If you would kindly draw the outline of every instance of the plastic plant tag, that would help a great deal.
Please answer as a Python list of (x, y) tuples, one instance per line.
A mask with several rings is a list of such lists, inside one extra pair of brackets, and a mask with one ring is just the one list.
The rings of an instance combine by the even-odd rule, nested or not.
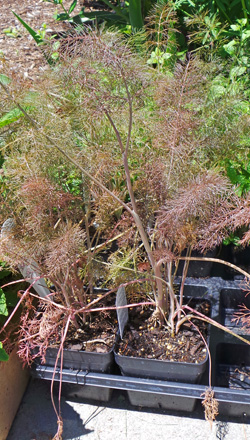
[[(123, 336), (124, 329), (128, 321), (128, 308), (118, 308), (117, 310), (117, 314), (119, 329), (121, 340)], [(126, 294), (124, 286), (119, 287), (119, 288), (117, 292), (116, 301), (116, 307), (120, 307), (125, 306), (127, 305), (127, 301)]]
[[(38, 265), (35, 261), (31, 261), (30, 264), (20, 264), (19, 263), (18, 268), (23, 276), (30, 284), (33, 283), (33, 287), (36, 291), (40, 297), (50, 299), (50, 292), (44, 279), (42, 278), (39, 279), (40, 274), (40, 270)], [(39, 280), (38, 281), (34, 283), (35, 278)]]

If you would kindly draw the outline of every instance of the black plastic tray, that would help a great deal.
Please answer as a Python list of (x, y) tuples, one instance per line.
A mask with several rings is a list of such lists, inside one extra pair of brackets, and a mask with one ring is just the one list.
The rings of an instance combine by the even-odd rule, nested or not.
[[(77, 370), (63, 369), (62, 374), (62, 382), (74, 384), (81, 388), (88, 387), (96, 387), (100, 390), (109, 389), (127, 390), (131, 404), (147, 407), (173, 409), (183, 411), (193, 411), (196, 404), (202, 400), (202, 395), (208, 387), (208, 370), (203, 376), (201, 384), (196, 384), (173, 382), (165, 380), (146, 379), (123, 376), (116, 374), (104, 374)], [(225, 374), (225, 368), (229, 371), (241, 370), (243, 366), (247, 372), (250, 367), (250, 346), (242, 344), (234, 337), (212, 326), (210, 337), (210, 348), (212, 360), (212, 386), (215, 393), (215, 397), (219, 402), (219, 413), (237, 417), (244, 416), (250, 416), (250, 389), (230, 386), (229, 382), (223, 382)], [(220, 278), (213, 278), (209, 279), (188, 279), (184, 291), (185, 295), (190, 296), (194, 285), (199, 287), (193, 296), (202, 296), (210, 300), (212, 304), (212, 318), (221, 323), (225, 323), (225, 316), (228, 308), (227, 295), (231, 295), (231, 301), (235, 294), (239, 296), (241, 281), (227, 281)], [(54, 368), (49, 366), (34, 365), (32, 373), (35, 377), (48, 380), (52, 379)], [(60, 381), (60, 373), (58, 368), (55, 375), (55, 380)], [(233, 305), (234, 310), (237, 311), (237, 301)], [(230, 351), (236, 355), (230, 355)], [(242, 297), (239, 302), (242, 304)], [(246, 338), (250, 336), (244, 334)]]
[[(170, 409), (177, 409), (187, 411), (192, 411), (194, 407), (194, 401), (198, 400), (202, 400), (202, 395), (208, 387), (204, 385), (180, 383), (147, 379), (134, 378), (122, 376), (97, 373), (89, 373), (81, 371), (67, 370), (62, 370), (61, 376), (62, 381), (80, 386), (87, 386), (125, 390), (135, 393), (139, 393), (140, 396), (144, 395), (144, 402), (141, 406), (149, 406), (146, 403), (148, 393), (158, 397), (159, 401), (162, 396), (165, 400), (167, 396), (170, 403), (177, 399), (179, 404), (182, 400), (184, 404), (180, 406), (172, 405)], [(239, 416), (250, 416), (250, 391), (214, 386), (215, 398), (219, 401), (219, 412), (224, 403), (230, 404), (233, 411), (230, 415)], [(51, 380), (54, 373), (53, 367), (40, 366), (36, 366), (35, 371), (33, 368), (33, 375), (37, 378)], [(60, 370), (57, 368), (54, 378), (55, 382), (60, 380)], [(158, 408), (162, 407), (159, 402)]]

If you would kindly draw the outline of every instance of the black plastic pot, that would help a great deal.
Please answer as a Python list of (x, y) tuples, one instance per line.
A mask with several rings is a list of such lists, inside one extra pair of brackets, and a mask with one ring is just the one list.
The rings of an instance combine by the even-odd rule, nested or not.
[[(110, 373), (114, 367), (114, 363), (113, 348), (107, 353), (102, 353), (82, 351), (78, 351), (74, 350), (64, 349), (63, 352), (63, 368), (78, 370), (92, 371), (95, 372)], [(46, 352), (46, 360), (45, 365), (51, 366), (55, 366), (56, 358), (58, 353), (58, 349), (49, 347)], [(58, 366), (60, 365), (60, 356)]]
[(128, 390), (127, 392), (128, 398), (131, 404), (135, 406), (151, 408), (158, 408), (168, 410), (173, 410), (189, 412), (193, 412), (197, 403), (197, 399), (194, 397), (189, 396), (189, 397), (167, 394), (147, 393), (138, 391)]
[[(205, 371), (208, 358), (208, 352), (203, 362), (197, 363), (179, 362), (164, 360), (151, 359), (140, 357), (133, 357), (119, 354), (118, 352), (119, 338), (114, 351), (115, 360), (121, 371), (122, 375), (134, 377), (148, 378), (162, 380), (191, 383), (199, 383), (203, 374)], [(205, 301), (197, 296), (198, 292), (205, 294), (206, 290), (192, 285), (191, 291), (193, 291), (193, 297), (186, 297), (184, 302), (188, 303), (192, 300), (195, 304)], [(183, 294), (187, 293), (188, 287)]]
[[(203, 362), (198, 363), (176, 362), (166, 360), (150, 359), (139, 357), (124, 356), (118, 353), (117, 350), (119, 343), (119, 338), (114, 349), (115, 360), (121, 371), (122, 375), (127, 376), (155, 379), (191, 383), (199, 383), (203, 374), (205, 371), (208, 358), (208, 352)], [(184, 302), (188, 303), (193, 300), (196, 304), (203, 301), (202, 299), (197, 296), (200, 294), (204, 296), (207, 291), (206, 287), (202, 286), (196, 286), (185, 286), (184, 291), (185, 298)], [(187, 292), (190, 293), (187, 298)]]
[(206, 369), (206, 365), (208, 357), (207, 353), (205, 360), (198, 364), (193, 363), (175, 362), (162, 360), (150, 359), (136, 358), (122, 355), (115, 353), (115, 360), (121, 371), (122, 375), (136, 377), (157, 379), (180, 382), (193, 383), (198, 383)]
[[(90, 372), (95, 372), (107, 374), (113, 372), (114, 368), (115, 368), (113, 352), (113, 348), (107, 353), (101, 353), (80, 351), (65, 349), (63, 351), (63, 369), (67, 371), (77, 372), (82, 371), (84, 375)], [(79, 385), (76, 380), (74, 384), (63, 383), (62, 390), (62, 394), (68, 399), (87, 400), (96, 400), (104, 402), (108, 402), (111, 398), (113, 389), (106, 387)], [(54, 370), (56, 359), (58, 352), (58, 348), (48, 348), (46, 354), (46, 359), (45, 368), (48, 368)], [(36, 361), (33, 370), (34, 370), (41, 365), (38, 359)], [(60, 357), (57, 366), (60, 367)]]
[(103, 402), (109, 402), (112, 396), (113, 389), (106, 387), (94, 386), (86, 385), (82, 385), (71, 383), (64, 382), (62, 385), (62, 395), (68, 400), (76, 401), (91, 400)]

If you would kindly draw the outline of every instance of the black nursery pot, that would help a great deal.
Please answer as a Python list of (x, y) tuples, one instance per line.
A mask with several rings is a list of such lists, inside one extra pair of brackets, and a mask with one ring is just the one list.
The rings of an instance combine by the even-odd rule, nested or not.
[[(153, 380), (160, 381), (167, 381), (176, 382), (176, 387), (181, 387), (185, 384), (196, 384), (200, 382), (206, 370), (208, 358), (208, 352), (203, 362), (197, 363), (182, 362), (132, 357), (119, 354), (114, 350), (115, 360), (118, 365), (123, 376), (127, 376), (129, 382), (129, 377), (138, 378), (144, 378), (148, 379), (149, 383)], [(169, 394), (162, 394), (155, 392), (147, 393), (138, 391), (128, 390), (127, 392), (130, 403), (135, 406), (173, 410), (185, 411), (190, 412), (194, 410), (197, 400), (195, 397), (178, 396)], [(200, 301), (197, 297), (195, 300)]]
[[(141, 357), (134, 357), (123, 355), (118, 353), (119, 335), (118, 336), (114, 352), (115, 360), (121, 371), (122, 375), (128, 376), (172, 381), (190, 383), (199, 383), (206, 369), (208, 358), (208, 352), (207, 352), (204, 360), (198, 363), (171, 361), (145, 358)], [(204, 300), (198, 297), (189, 298), (185, 297), (185, 302), (188, 303), (192, 301), (197, 304), (205, 302)], [(197, 286), (197, 290), (199, 291), (203, 290), (201, 286)], [(195, 286), (192, 286), (195, 296)]]
[[(87, 373), (90, 372), (104, 373), (108, 374), (113, 372), (115, 365), (113, 353), (113, 348), (108, 353), (100, 353), (83, 351), (79, 351), (71, 349), (63, 349), (63, 372), (72, 371), (76, 372), (82, 371)], [(86, 385), (78, 385), (77, 374), (75, 376), (75, 383), (62, 383), (62, 394), (65, 398), (69, 399), (82, 401), (83, 400), (93, 400), (97, 401), (108, 402), (111, 398), (113, 390), (107, 387), (92, 386)], [(58, 349), (53, 347), (49, 347), (46, 352), (46, 361), (43, 365), (48, 368), (48, 373), (50, 377), (51, 369), (54, 369), (58, 352)], [(61, 357), (60, 355), (57, 365), (57, 370), (60, 371), (61, 361)], [(41, 365), (40, 360), (36, 360), (33, 368), (36, 369), (36, 365)], [(43, 377), (45, 379), (49, 379), (46, 375), (46, 367)]]
[[(109, 352), (105, 353), (90, 352), (84, 351), (79, 351), (71, 349), (63, 349), (63, 368), (77, 370), (84, 370), (94, 372), (111, 373), (114, 367), (113, 347)], [(46, 352), (46, 360), (45, 365), (50, 366), (55, 366), (56, 358), (58, 353), (58, 349), (53, 347), (49, 347)], [(57, 364), (58, 368), (61, 363), (61, 355)]]
[(189, 383), (199, 383), (203, 374), (205, 371), (208, 358), (208, 352), (204, 361), (197, 364), (193, 363), (177, 362), (162, 360), (130, 357), (121, 355), (115, 352), (115, 360), (121, 371), (122, 375), (127, 376), (156, 379)]

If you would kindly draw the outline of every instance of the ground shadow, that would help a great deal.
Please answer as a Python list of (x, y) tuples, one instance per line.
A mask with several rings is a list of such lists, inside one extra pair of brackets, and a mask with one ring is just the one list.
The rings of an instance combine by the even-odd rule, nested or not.
[[(31, 379), (27, 390), (24, 396), (15, 419), (8, 436), (6, 440), (52, 440), (57, 430), (57, 418), (51, 402), (50, 387), (50, 382), (36, 379)], [(63, 439), (66, 440), (81, 437), (93, 431), (86, 428), (84, 423), (77, 412), (69, 405), (62, 396), (61, 405), (63, 424)]]

